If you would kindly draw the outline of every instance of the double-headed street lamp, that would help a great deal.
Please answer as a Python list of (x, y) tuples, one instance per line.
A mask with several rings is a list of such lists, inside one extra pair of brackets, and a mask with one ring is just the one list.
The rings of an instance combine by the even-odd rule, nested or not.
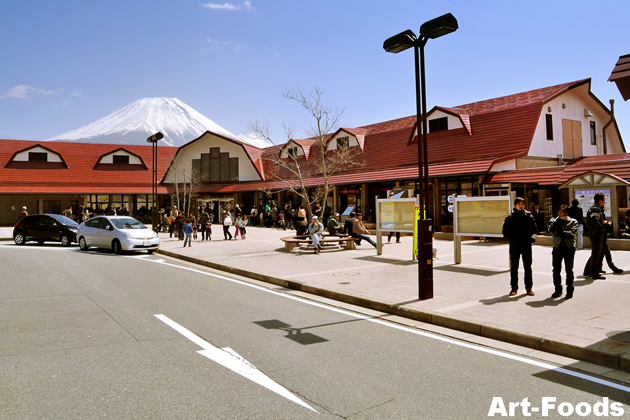
[[(421, 24), (418, 38), (412, 30), (407, 30), (387, 39), (383, 44), (384, 51), (398, 53), (414, 46), (415, 60), (416, 108), (417, 119), (416, 128), (418, 132), (418, 168), (419, 174), (418, 189), (420, 213), (420, 220), (417, 227), (418, 239), (419, 298), (420, 300), (433, 298), (432, 239), (431, 231), (432, 219), (426, 219), (426, 211), (425, 207), (428, 202), (429, 183), (427, 143), (426, 96), (424, 61), (424, 47), (428, 39), (434, 39), (458, 30), (458, 24), (456, 18), (449, 13)], [(422, 124), (422, 137), (420, 133), (420, 120)]]
[(157, 185), (158, 181), (157, 162), (157, 142), (165, 136), (160, 132), (158, 132), (153, 135), (147, 138), (147, 142), (152, 144), (152, 226), (153, 230), (157, 232), (157, 228), (159, 224), (159, 219), (160, 215), (157, 209)]

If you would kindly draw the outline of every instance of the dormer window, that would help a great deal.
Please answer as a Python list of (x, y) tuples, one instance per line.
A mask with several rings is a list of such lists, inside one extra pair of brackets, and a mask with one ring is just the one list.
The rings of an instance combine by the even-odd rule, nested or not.
[(448, 117), (441, 117), (443, 118), (439, 118), (433, 119), (428, 121), (429, 127), (429, 133), (448, 130)]
[(287, 155), (292, 158), (296, 158), (298, 155), (298, 147), (290, 147), (286, 149), (286, 151)]
[(5, 167), (13, 169), (67, 169), (68, 167), (60, 154), (42, 145), (37, 145), (21, 150), (15, 153), (8, 162)]
[(99, 157), (93, 170), (127, 171), (148, 170), (141, 157), (121, 147), (120, 149), (110, 152)]
[(347, 137), (341, 137), (337, 138), (337, 149), (341, 149), (348, 148), (350, 144), (350, 141), (349, 136), (345, 136)]

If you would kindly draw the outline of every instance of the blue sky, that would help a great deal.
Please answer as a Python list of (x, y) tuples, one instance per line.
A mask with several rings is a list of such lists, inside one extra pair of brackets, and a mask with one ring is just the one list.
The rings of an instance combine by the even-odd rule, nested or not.
[(421, 23), (450, 11), (459, 21), (459, 31), (429, 42), (426, 47), (428, 106), (454, 106), (591, 77), (593, 93), (605, 104), (614, 98), (617, 119), (628, 150), (630, 145), (630, 102), (624, 102), (614, 83), (606, 82), (619, 56), (630, 53), (630, 4), (627, 0), (585, 1), (443, 0), (439, 1), (357, 0), (253, 0), (249, 1), (137, 0), (2, 0), (0, 10), (0, 139), (43, 140), (86, 125), (143, 97), (176, 97), (236, 135), (247, 131), (249, 122), (257, 119), (269, 125), (273, 139), (284, 142), (283, 124), (297, 126), (296, 137), (304, 137), (311, 120), (299, 105), (280, 96), (286, 88), (325, 88), (324, 103), (346, 109), (340, 125), (355, 127), (415, 114), (413, 53), (388, 54), (382, 50), (383, 40), (408, 28), (417, 33)]

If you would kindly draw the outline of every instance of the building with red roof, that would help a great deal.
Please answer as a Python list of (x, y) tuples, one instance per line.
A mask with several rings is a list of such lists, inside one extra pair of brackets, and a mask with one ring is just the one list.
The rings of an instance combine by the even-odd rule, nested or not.
[[(547, 212), (549, 203), (567, 202), (568, 195), (557, 188), (575, 174), (601, 169), (621, 179), (630, 180), (630, 160), (611, 112), (590, 90), (590, 78), (459, 106), (436, 106), (428, 112), (429, 213), (434, 216), (436, 228), (452, 223), (447, 198), (453, 194), (473, 196), (517, 193), (541, 213)], [(329, 180), (333, 191), (326, 204), (333, 211), (342, 211), (351, 204), (371, 218), (375, 196), (384, 197), (392, 188), (415, 189), (418, 175), (416, 115), (359, 127), (344, 127), (319, 139), (293, 139), (284, 144), (261, 148), (216, 133), (206, 132), (180, 148), (158, 147), (159, 206), (169, 207), (182, 166), (199, 176), (198, 203), (217, 209), (237, 202), (247, 209), (260, 207), (269, 202), (299, 204), (298, 197), (286, 189), (291, 175), (277, 165), (277, 159), (296, 157), (308, 175), (304, 181), (307, 187), (318, 188), (323, 182), (317, 159), (344, 147), (356, 150), (356, 164), (332, 175)], [(0, 207), (0, 223), (14, 223), (23, 204), (38, 212), (54, 212), (76, 203), (99, 209), (108, 204), (135, 211), (148, 204), (151, 182), (151, 146), (139, 146), (0, 140), (0, 193), (3, 197)]]

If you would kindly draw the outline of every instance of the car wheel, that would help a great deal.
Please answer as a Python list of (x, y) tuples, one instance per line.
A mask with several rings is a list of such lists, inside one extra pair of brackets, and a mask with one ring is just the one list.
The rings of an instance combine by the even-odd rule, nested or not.
[(72, 242), (69, 236), (67, 235), (63, 235), (61, 238), (61, 240), (62, 246), (66, 247), (70, 246)]
[(46, 242), (43, 240), (37, 240), (37, 243), (40, 245), (42, 245)]
[(14, 242), (18, 245), (24, 245), (26, 241), (24, 235), (20, 233), (17, 233), (14, 237)]
[(79, 246), (80, 250), (85, 251), (86, 251), (90, 248), (89, 247), (84, 237), (80, 237), (79, 240)]
[(154, 252), (154, 250), (148, 250), (148, 252), (147, 250), (148, 254), (153, 254)]
[(121, 253), (122, 255), (122, 248), (120, 243), (118, 240), (114, 240), (112, 243), (112, 248), (116, 254), (120, 255)]

